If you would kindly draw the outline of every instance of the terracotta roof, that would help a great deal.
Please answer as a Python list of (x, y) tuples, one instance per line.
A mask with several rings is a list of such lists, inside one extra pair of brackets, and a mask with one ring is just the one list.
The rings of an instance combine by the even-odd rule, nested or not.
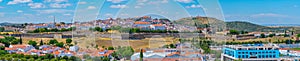
[(106, 50), (103, 48), (99, 48), (99, 52), (104, 52)]
[(0, 42), (0, 46), (5, 46), (5, 44), (1, 43)]
[(41, 50), (50, 50), (50, 48), (44, 48)]
[(28, 46), (26, 45), (11, 45), (13, 49), (14, 48), (26, 48)]
[(150, 24), (150, 22), (137, 21), (138, 22), (133, 23), (136, 24)]
[(18, 48), (9, 48), (5, 47), (5, 50), (16, 50)]
[(54, 55), (57, 55), (61, 53), (58, 51), (53, 52)]
[(6, 38), (4, 36), (0, 36), (0, 38)]
[(151, 24), (154, 26), (163, 26), (163, 24)]
[(289, 50), (289, 48), (281, 48), (278, 50)]

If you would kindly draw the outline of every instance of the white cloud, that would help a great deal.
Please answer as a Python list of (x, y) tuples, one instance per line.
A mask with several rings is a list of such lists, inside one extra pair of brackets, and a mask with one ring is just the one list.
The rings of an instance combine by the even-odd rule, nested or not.
[(118, 4), (119, 5), (111, 5), (110, 8), (126, 8), (127, 6), (126, 5), (122, 5)]
[(124, 0), (106, 0), (113, 3), (121, 3), (122, 1), (126, 1)]
[(202, 5), (197, 5), (193, 4), (189, 6), (186, 6), (186, 8), (202, 8)]
[(35, 10), (36, 12), (44, 14), (56, 13), (60, 13), (73, 12), (73, 10), (69, 10), (61, 9), (50, 9), (46, 10)]
[(0, 0), (1, 3), (3, 0)]
[(5, 13), (1, 13), (0, 11), (0, 17), (2, 17), (6, 14)]
[(267, 17), (289, 17), (286, 15), (277, 14), (271, 13), (259, 13), (261, 14), (256, 14), (249, 16), (254, 18)]
[(88, 9), (96, 9), (96, 7), (94, 6), (88, 6), (87, 10)]
[(72, 5), (68, 3), (64, 4), (54, 3), (49, 5), (51, 6), (49, 7), (56, 8), (65, 8), (69, 6), (70, 6)]
[(68, 0), (44, 0), (44, 2), (53, 2), (57, 3), (68, 2)]
[(24, 11), (20, 10), (17, 10), (18, 13), (22, 13)]
[(31, 7), (29, 8), (45, 8), (45, 5), (42, 3), (30, 3), (27, 5)]
[(71, 14), (62, 14), (65, 16), (71, 16)]
[(194, 1), (192, 0), (175, 0), (178, 2), (186, 3), (190, 3)]
[(162, 0), (162, 3), (168, 3), (168, 0)]
[(88, 2), (78, 2), (78, 4), (86, 4)]
[(133, 8), (141, 8), (141, 6), (136, 6)]
[(106, 13), (105, 16), (109, 17), (114, 16), (112, 14), (108, 13)]
[(299, 6), (297, 5), (292, 6), (296, 8)]
[(32, 2), (32, 0), (12, 0), (14, 1), (10, 1), (6, 4), (10, 5), (13, 4), (26, 3)]

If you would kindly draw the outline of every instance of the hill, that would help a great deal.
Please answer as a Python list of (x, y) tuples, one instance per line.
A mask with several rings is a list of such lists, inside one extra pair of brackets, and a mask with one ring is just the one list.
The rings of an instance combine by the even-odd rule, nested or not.
[(184, 18), (177, 20), (174, 21), (175, 24), (179, 24), (183, 25), (192, 26), (203, 27), (201, 28), (209, 26), (214, 29), (220, 31), (218, 30), (222, 30), (226, 28), (225, 25), (226, 25), (224, 21), (219, 20), (215, 18), (205, 17), (186, 17), (188, 18)]
[(226, 25), (227, 29), (243, 30), (244, 31), (260, 31), (260, 30), (268, 28), (268, 27), (263, 26), (255, 24), (248, 22), (238, 21), (235, 21), (231, 22), (226, 22)]
[(178, 24), (190, 26), (205, 27), (208, 25), (209, 26), (214, 29), (219, 31), (227, 29), (231, 29), (240, 30), (252, 32), (253, 31), (278, 31), (287, 30), (291, 28), (289, 27), (269, 27), (256, 24), (248, 22), (239, 21), (225, 22), (221, 20), (213, 18), (207, 17), (186, 17), (188, 18), (184, 18), (177, 20), (174, 21), (175, 24)]

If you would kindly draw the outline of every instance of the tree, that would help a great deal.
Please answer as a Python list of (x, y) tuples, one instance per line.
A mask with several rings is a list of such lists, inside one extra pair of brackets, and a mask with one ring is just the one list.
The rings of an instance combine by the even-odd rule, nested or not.
[(141, 49), (140, 52), (140, 61), (143, 61), (143, 49)]
[(99, 27), (95, 27), (95, 30), (101, 32), (103, 32), (103, 29)]
[(293, 44), (294, 41), (292, 40), (286, 40), (285, 43), (288, 44)]
[(0, 50), (4, 50), (6, 48), (4, 46), (0, 46)]
[(66, 43), (69, 43), (69, 45), (72, 41), (72, 39), (68, 38), (67, 40), (66, 38)]
[(71, 56), (69, 59), (69, 60), (74, 61), (76, 61), (76, 57), (75, 56)]
[(56, 32), (60, 31), (56, 28), (49, 30), (52, 32)]
[(112, 47), (108, 47), (108, 50), (114, 50), (114, 48)]
[(266, 35), (265, 34), (261, 34), (260, 37), (262, 38), (266, 38)]
[(6, 36), (8, 37), (3, 38), (9, 41), (9, 42), (15, 40), (16, 40), (16, 38), (11, 36)]
[(59, 23), (64, 25), (65, 23), (66, 22), (61, 22)]
[(39, 45), (43, 45), (43, 43), (44, 45), (43, 40), (41, 40)]
[(129, 47), (121, 47), (116, 49), (116, 53), (120, 54), (121, 56), (127, 58), (128, 59), (133, 55), (134, 51), (132, 47), (128, 46)]
[(55, 44), (59, 42), (55, 39), (53, 39), (49, 41), (49, 44)]
[(230, 30), (229, 33), (233, 35), (238, 35), (239, 33), (239, 31), (235, 30)]
[(169, 48), (175, 48), (177, 47), (173, 44), (168, 45), (171, 47)]
[(62, 42), (54, 44), (59, 47), (63, 47), (64, 45), (64, 43)]
[(300, 37), (300, 34), (297, 34), (297, 37)]
[(5, 30), (5, 28), (4, 27), (0, 27), (0, 32), (6, 31)]
[(36, 47), (37, 46), (37, 42), (35, 41), (30, 40), (28, 43), (28, 44), (33, 46)]
[(276, 35), (274, 34), (269, 34), (268, 38), (269, 37), (272, 37)]
[(11, 44), (16, 45), (14, 44), (19, 44), (20, 41), (18, 40), (15, 40), (11, 41)]
[(3, 54), (8, 54), (8, 52), (4, 50), (0, 50), (0, 56), (5, 55)]
[(63, 56), (62, 58), (68, 60), (69, 58), (67, 56)]

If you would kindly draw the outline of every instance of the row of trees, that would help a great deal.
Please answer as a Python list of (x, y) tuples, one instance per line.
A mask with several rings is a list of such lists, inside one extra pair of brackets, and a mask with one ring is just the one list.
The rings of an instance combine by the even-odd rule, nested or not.
[[(267, 41), (269, 42), (265, 41), (264, 42), (262, 41), (249, 41), (247, 42), (226, 42), (226, 45), (231, 45), (244, 44), (265, 44), (270, 42), (272, 41)], [(279, 41), (281, 40), (274, 41), (271, 43), (280, 44), (295, 44), (293, 43), (297, 44), (300, 43), (300, 40), (292, 40), (288, 39), (290, 40), (283, 40)]]
[(70, 27), (72, 28), (63, 28), (59, 29), (55, 28), (51, 29), (45, 28), (39, 28), (34, 30), (34, 31), (28, 33), (35, 33), (48, 32), (62, 32), (71, 31), (77, 28), (73, 27)]
[(0, 27), (0, 32), (6, 31), (5, 30), (5, 28), (4, 27)]
[(300, 40), (280, 40), (282, 41), (278, 40), (273, 42), (274, 43), (279, 44), (283, 43), (286, 44), (294, 44), (295, 43), (296, 44), (300, 43)]
[(56, 57), (52, 54), (46, 54), (43, 56), (34, 55), (30, 55), (16, 54), (12, 54), (4, 53), (6, 54), (1, 54), (0, 57), (0, 61), (43, 61), (41, 60), (48, 61), (70, 61), (68, 60), (72, 61), (76, 61), (80, 60), (80, 59), (74, 56), (69, 57), (65, 56), (61, 57)]
[(98, 27), (92, 28), (89, 29), (93, 31), (104, 32), (108, 32), (110, 30), (119, 30), (117, 31), (122, 32), (137, 33), (179, 33), (179, 31), (174, 31), (160, 30), (142, 30), (138, 28), (123, 28), (119, 26), (113, 26), (113, 27), (106, 29)]
[[(16, 39), (15, 37), (9, 36), (5, 36), (5, 38), (0, 39), (0, 43), (2, 43), (6, 46), (4, 47), (9, 47), (9, 45), (22, 44), (23, 43), (21, 39)], [(59, 47), (64, 47), (65, 44), (63, 42), (59, 42), (55, 39), (53, 39), (49, 41), (48, 44), (49, 45), (55, 45)], [(35, 41), (30, 40), (28, 43), (28, 44), (33, 46), (37, 48), (39, 46), (37, 45), (38, 43)], [(72, 44), (72, 39), (66, 39), (66, 43), (68, 43), (65, 45), (72, 46), (71, 42)], [(44, 45), (44, 43), (42, 39), (39, 44), (39, 45)]]
[(163, 48), (176, 48), (176, 45), (174, 44), (167, 44), (169, 45), (164, 45)]
[(243, 31), (233, 30), (229, 30), (229, 34), (234, 35), (244, 34), (249, 33), (247, 31)]
[(11, 45), (18, 44), (22, 44), (23, 43), (21, 39), (17, 39), (14, 37), (9, 36), (5, 36), (5, 38), (0, 39), (0, 43), (1, 43), (5, 44), (5, 47), (9, 47), (9, 45), (10, 45), (13, 44)]
[[(66, 39), (66, 43), (68, 44), (64, 44), (63, 42), (59, 42), (55, 39), (53, 39), (49, 41), (48, 44), (49, 45), (54, 45), (60, 47), (64, 47), (64, 45), (73, 46), (71, 43), (72, 43), (72, 39)], [(37, 47), (37, 42), (35, 41), (30, 40), (28, 43), (28, 44), (33, 46), (36, 47)], [(39, 44), (40, 46), (45, 44), (42, 39)]]
[(232, 45), (245, 44), (261, 44), (266, 43), (268, 42), (258, 41), (249, 41), (245, 42), (227, 42), (224, 44), (228, 45)]

